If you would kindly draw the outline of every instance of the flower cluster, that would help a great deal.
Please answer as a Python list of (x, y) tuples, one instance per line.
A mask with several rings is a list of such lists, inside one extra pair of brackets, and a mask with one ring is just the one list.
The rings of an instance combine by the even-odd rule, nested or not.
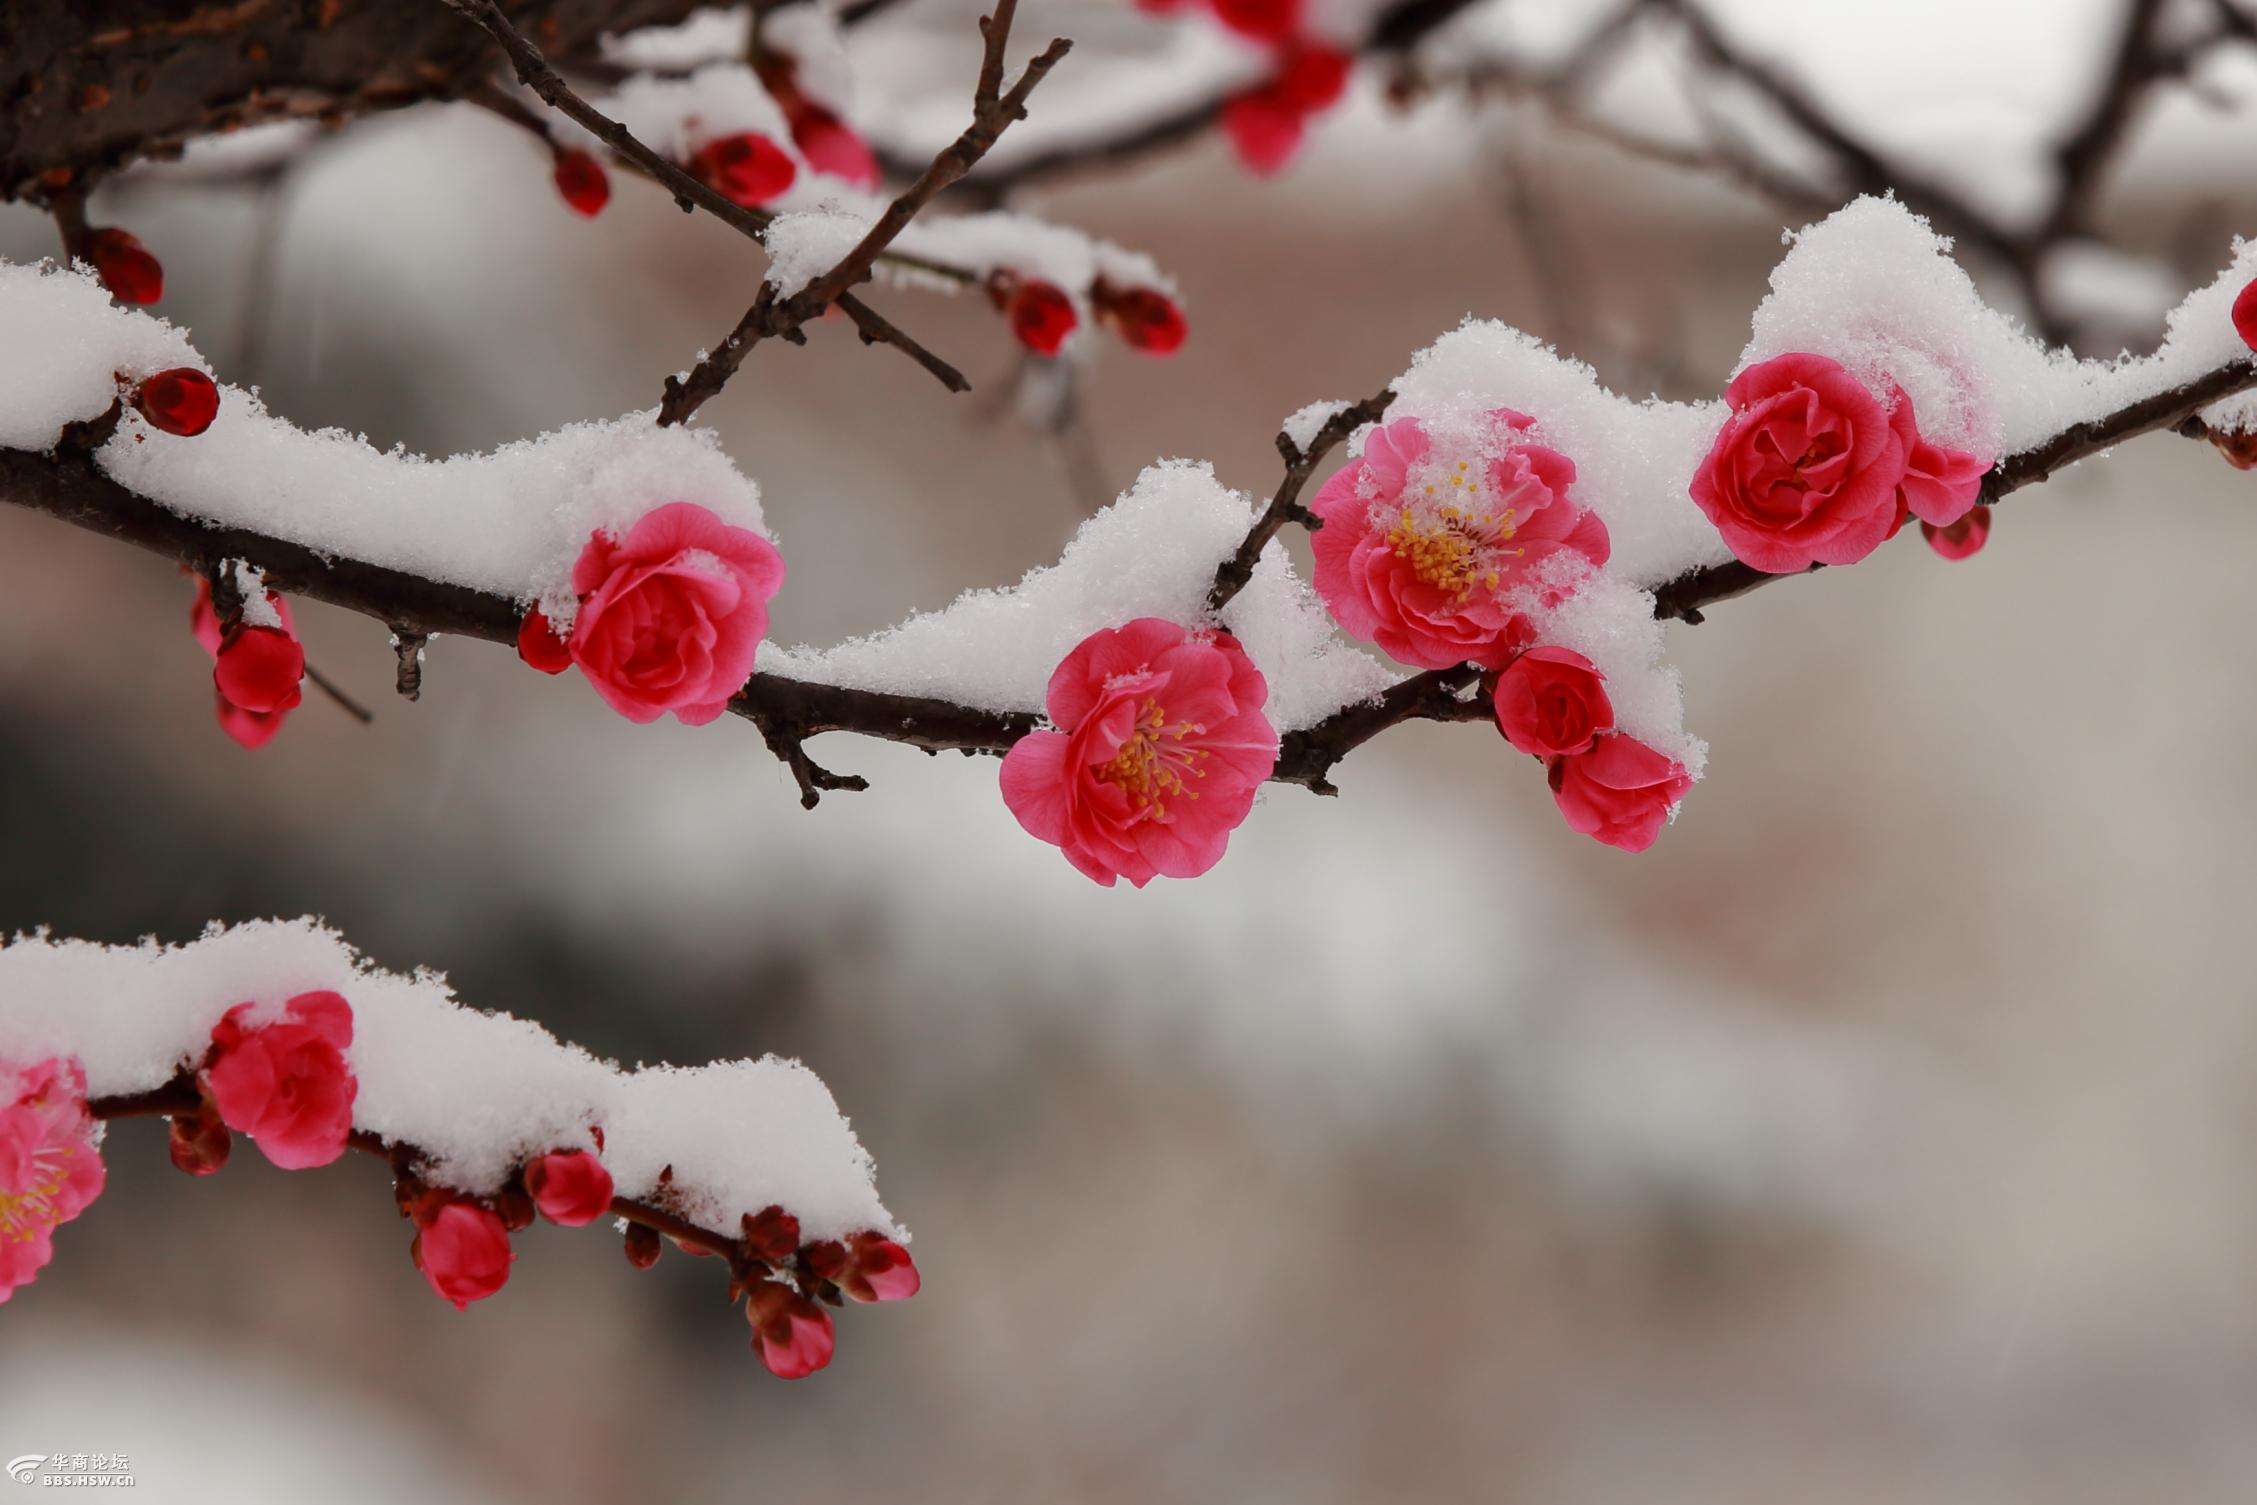
[(223, 623), (215, 609), (209, 581), (199, 576), (191, 616), (191, 635), (212, 659), (216, 717), (221, 728), (242, 747), (254, 750), (274, 738), (288, 713), (299, 705), (306, 659), (286, 599), (261, 588), (258, 603), (247, 601), (234, 623)]
[(98, 1151), (100, 1132), (87, 1111), (85, 1075), (76, 1059), (50, 1059), (23, 1065), (0, 1060), (0, 1303), (6, 1303), (16, 1288), (31, 1283), (53, 1256), (52, 1234), (57, 1227), (76, 1218), (103, 1190), (106, 1172)]
[(1954, 560), (1974, 553), (1988, 536), (1989, 520), (1969, 522), (1990, 463), (1966, 452), (1934, 444), (1920, 434), (1911, 397), (1898, 386), (1886, 406), (1854, 374), (1827, 356), (1798, 352), (1772, 358), (1740, 372), (1724, 393), (1730, 414), (1691, 481), (1690, 494), (1738, 559), (1765, 573), (1788, 573), (1860, 561), (1916, 516), (1935, 551)]
[(522, 621), (517, 651), (529, 665), (553, 675), (576, 663), (603, 700), (633, 722), (648, 723), (671, 711), (684, 724), (701, 725), (716, 719), (749, 676), (768, 625), (767, 604), (784, 581), (785, 564), (773, 544), (756, 532), (726, 524), (705, 507), (677, 501), (645, 513), (622, 537), (600, 532), (591, 536), (573, 569), (572, 586), (579, 603), (568, 638), (559, 635), (548, 617), (536, 607)]
[(516, 1256), (510, 1236), (542, 1218), (563, 1227), (584, 1227), (613, 1214), (629, 1220), (629, 1261), (644, 1269), (656, 1259), (662, 1226), (685, 1250), (727, 1256), (734, 1295), (746, 1296), (754, 1346), (769, 1369), (783, 1378), (802, 1378), (829, 1363), (834, 1341), (830, 1317), (817, 1303), (888, 1302), (917, 1295), (922, 1278), (903, 1244), (871, 1229), (839, 1239), (803, 1240), (799, 1220), (779, 1205), (743, 1217), (737, 1240), (710, 1233), (688, 1220), (665, 1171), (649, 1202), (622, 1201), (602, 1159), (603, 1131), (591, 1125), (585, 1145), (564, 1145), (529, 1157), (491, 1195), (476, 1195), (427, 1180), (418, 1150), (353, 1128), (360, 1086), (352, 1065), (355, 1014), (343, 994), (322, 990), (299, 994), (278, 1005), (247, 1001), (229, 1008), (212, 1028), (203, 1054), (157, 1095), (89, 1103), (85, 1076), (77, 1060), (56, 1058), (24, 1066), (0, 1060), (0, 1303), (51, 1262), (53, 1229), (77, 1216), (104, 1188), (100, 1116), (158, 1110), (168, 1117), (171, 1162), (186, 1174), (205, 1178), (226, 1166), (235, 1134), (246, 1136), (272, 1164), (287, 1171), (324, 1167), (356, 1147), (392, 1162), (398, 1208), (413, 1228), (409, 1257), (434, 1293), (460, 1311), (503, 1290)]
[(1692, 782), (1681, 765), (1617, 729), (1603, 677), (1582, 654), (1537, 642), (1539, 614), (1560, 606), (1611, 554), (1606, 526), (1575, 496), (1576, 467), (1566, 455), (1524, 438), (1534, 420), (1512, 409), (1497, 409), (1474, 435), (1439, 443), (1418, 418), (1401, 418), (1369, 433), (1360, 459), (1337, 473), (1313, 499), (1316, 589), (1343, 630), (1414, 666), (1438, 670), (1471, 663), (1486, 669), (1495, 718), (1508, 743), (1546, 763), (1556, 802), (1571, 828), (1632, 852), (1648, 848)]

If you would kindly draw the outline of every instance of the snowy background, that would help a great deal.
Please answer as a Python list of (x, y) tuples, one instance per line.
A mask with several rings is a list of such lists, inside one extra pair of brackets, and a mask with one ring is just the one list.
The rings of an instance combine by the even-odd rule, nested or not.
[[(422, 1286), (374, 1162), (287, 1176), (244, 1154), (215, 1182), (176, 1175), (151, 1124), (117, 1126), (109, 1195), (60, 1235), (57, 1265), (8, 1305), (0, 1351), (0, 1452), (124, 1451), (150, 1499), (1256, 1501), (2237, 1501), (2257, 1463), (2256, 1042), (2240, 936), (2251, 899), (2250, 484), (2201, 445), (2154, 438), (2003, 506), (1989, 551), (1954, 567), (1909, 544), (1669, 630), (1711, 771), (1655, 850), (1631, 859), (1564, 830), (1539, 780), (1478, 726), (1398, 730), (1343, 766), (1339, 802), (1274, 788), (1204, 880), (1101, 892), (1009, 821), (991, 763), (832, 738), (814, 752), (875, 786), (802, 813), (789, 778), (742, 725), (636, 727), (486, 645), (436, 643), (417, 706), (389, 697), (390, 653), (370, 623), (309, 605), (298, 616), (313, 661), (378, 707), (369, 729), (311, 698), (271, 747), (246, 756), (211, 724), (207, 664), (186, 632), (190, 585), (164, 565), (32, 515), (0, 510), (0, 923), (105, 939), (192, 936), (207, 919), (321, 912), (383, 966), (444, 968), (461, 994), (627, 1060), (796, 1053), (831, 1085), (916, 1241), (924, 1295), (843, 1319), (838, 1363), (800, 1385), (770, 1381), (701, 1261), (633, 1273), (603, 1233), (531, 1230), (506, 1292), (459, 1316)], [(1009, 411), (1013, 360), (981, 304), (897, 291), (886, 306), (981, 384), (967, 399), (827, 325), (805, 350), (763, 349), (705, 415), (761, 490), (794, 572), (775, 609), (779, 638), (827, 644), (1052, 560), (1077, 523), (1157, 456), (1210, 457), (1227, 484), (1269, 488), (1276, 420), (1313, 399), (1366, 393), (1468, 311), (1573, 342), (1618, 389), (1712, 396), (1744, 341), (1784, 220), (1750, 197), (1547, 130), (1534, 110), (1432, 104), (1403, 120), (1359, 96), (1282, 181), (1251, 185), (1217, 142), (1037, 202), (1042, 214), (1150, 252), (1180, 280), (1194, 333), (1173, 364), (1108, 349), (1088, 372), (1086, 445), (1033, 433)], [(758, 273), (741, 241), (627, 181), (601, 221), (575, 221), (506, 127), (443, 109), (367, 123), (324, 145), (284, 198), (147, 185), (112, 203), (167, 264), (166, 313), (285, 417), (445, 453), (631, 409), (735, 319)], [(1891, 38), (1820, 7), (1724, 6), (1895, 129), (2037, 141), (2080, 96), (2095, 4), (1925, 6)], [(2163, 113), (2102, 205), (2111, 243), (2168, 282), (2192, 223), (2204, 278), (2257, 218), (2247, 114)], [(1979, 87), (1985, 107), (1887, 110), (1889, 80), (1934, 102), (1938, 72)], [(22, 209), (0, 211), (0, 256), (46, 255), (52, 232)], [(1572, 285), (1512, 221), (1532, 192)], [(262, 239), (274, 280), (245, 299)]]

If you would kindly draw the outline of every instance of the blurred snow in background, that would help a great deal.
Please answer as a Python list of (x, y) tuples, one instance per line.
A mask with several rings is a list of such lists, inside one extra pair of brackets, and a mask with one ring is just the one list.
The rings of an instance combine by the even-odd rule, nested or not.
[[(2251, 987), (2235, 943), (2252, 899), (2247, 484), (2203, 446), (2156, 438), (2004, 506), (1988, 552), (1952, 567), (1912, 546), (1731, 604), (1668, 640), (1712, 761), (1697, 798), (1651, 854), (1631, 860), (1562, 831), (1539, 779), (1479, 726), (1406, 729), (1349, 762), (1338, 801), (1273, 789), (1209, 878), (1130, 893), (1086, 886), (1008, 820), (989, 762), (832, 739), (816, 756), (875, 785), (801, 812), (789, 779), (742, 726), (636, 728), (483, 644), (435, 643), (420, 705), (384, 701), (371, 729), (311, 704), (257, 757), (214, 730), (183, 578), (45, 519), (0, 512), (0, 922), (113, 940), (271, 914), (323, 913), (387, 967), (441, 966), (462, 994), (624, 1059), (798, 1054), (835, 1089), (917, 1243), (925, 1294), (854, 1331), (822, 1378), (769, 1383), (706, 1271), (674, 1258), (638, 1277), (601, 1234), (534, 1230), (504, 1295), (461, 1317), (428, 1297), (374, 1167), (288, 1177), (250, 1161), (192, 1185), (140, 1124), (110, 1136), (113, 1187), (9, 1312), (0, 1357), (0, 1455), (62, 1446), (133, 1454), (144, 1498), (526, 1499), (1357, 1500), (2112, 1502), (2244, 1498), (2257, 1387)], [(964, 400), (834, 328), (756, 358), (708, 414), (793, 552), (777, 637), (832, 643), (1053, 560), (1078, 522), (1158, 456), (1210, 456), (1227, 487), (1275, 484), (1274, 421), (1326, 393), (1367, 392), (1469, 311), (1565, 339), (1618, 391), (1709, 398), (1743, 346), (1786, 222), (1738, 192), (1545, 129), (1537, 111), (1431, 102), (1400, 118), (1359, 97), (1281, 182), (1250, 184), (1212, 141), (1121, 178), (1041, 195), (1043, 216), (1147, 249), (1181, 278), (1194, 333), (1173, 365), (1107, 353), (1083, 383), (1098, 489), (997, 408), (1014, 364), (982, 304), (893, 292), (886, 307), (982, 386)], [(740, 314), (760, 275), (736, 237), (628, 184), (600, 222), (573, 220), (503, 126), (431, 109), (326, 138), (283, 198), (146, 184), (119, 213), (168, 263), (167, 308), (219, 370), (292, 419), (443, 453), (637, 408)], [(1994, 111), (1932, 165), (2005, 176), (2090, 84), (2076, 64), (2112, 6), (1719, 6), (1734, 36), (1810, 71), (1906, 144)], [(2182, 294), (2180, 233), (2198, 219), (2205, 276), (2257, 207), (2244, 121), (2173, 107), (2149, 122), (2104, 208), (2112, 266)], [(314, 662), (374, 700), (391, 654), (369, 624), (309, 605), (298, 618)], [(48, 227), (20, 209), (0, 214), (0, 255), (45, 255)], [(1570, 251), (1571, 286), (1543, 274), (1531, 233)]]

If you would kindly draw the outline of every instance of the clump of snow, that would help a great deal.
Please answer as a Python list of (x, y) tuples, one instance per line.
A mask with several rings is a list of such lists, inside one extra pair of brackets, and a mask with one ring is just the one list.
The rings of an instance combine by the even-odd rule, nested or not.
[(1588, 364), (1563, 357), (1530, 335), (1494, 321), (1469, 321), (1417, 354), (1409, 371), (1397, 380), (1389, 421), (1415, 416), (1429, 426), (1486, 428), (1485, 414), (1508, 407), (1535, 419), (1525, 437), (1563, 453), (1578, 468), (1574, 496), (1606, 523), (1611, 544), (1610, 571), (1649, 588), (1692, 569), (1731, 558), (1714, 528), (1692, 503), (1686, 486), (1726, 416), (1721, 402), (1693, 404), (1624, 398), (1604, 388)]
[(65, 424), (100, 416), (117, 396), (120, 375), (130, 383), (161, 370), (184, 366), (205, 369), (184, 333), (159, 318), (115, 305), (95, 277), (47, 264), (32, 266), (0, 262), (0, 447), (38, 451), (52, 448)]
[[(1209, 465), (1177, 460), (1150, 466), (1121, 498), (1084, 524), (1056, 564), (1031, 571), (1015, 588), (968, 592), (944, 610), (911, 618), (893, 629), (825, 650), (763, 648), (761, 668), (819, 682), (941, 698), (991, 710), (1040, 710), (1051, 672), (1088, 634), (1146, 615), (1200, 623), (1217, 566), (1236, 549), (1256, 515), (1248, 498), (1221, 485)], [(1335, 637), (1321, 606), (1274, 541), (1259, 560), (1250, 583), (1223, 609), (1222, 622), (1241, 642), (1269, 681), (1268, 715), (1284, 731), (1299, 729), (1387, 687), (1396, 674)]]
[(1298, 450), (1306, 454), (1319, 432), (1334, 416), (1354, 405), (1348, 400), (1325, 400), (1308, 404), (1287, 417), (1281, 425), (1281, 431)]
[(219, 1018), (235, 1004), (254, 1002), (264, 1014), (300, 992), (327, 989), (343, 994), (354, 1012), (354, 1040), (346, 1056), (358, 1083), (354, 1128), (427, 1152), (429, 1179), (474, 1195), (495, 1192), (525, 1159), (553, 1149), (594, 1148), (594, 1127), (604, 1130), (603, 1158), (621, 1196), (650, 1200), (670, 1164), (670, 1204), (709, 1230), (733, 1235), (742, 1216), (779, 1203), (799, 1218), (807, 1238), (835, 1238), (868, 1228), (901, 1236), (875, 1193), (874, 1168), (822, 1082), (802, 1064), (772, 1057), (685, 1069), (660, 1066), (624, 1071), (554, 1037), (532, 1022), (461, 1006), (437, 973), (398, 975), (373, 968), (334, 932), (309, 918), (218, 927), (185, 946), (108, 946), (31, 934), (0, 948), (0, 1059), (24, 1061), (61, 1053), (81, 1060), (94, 1097), (152, 1091), (203, 1056)]
[(747, 6), (701, 10), (678, 24), (648, 27), (602, 37), (600, 50), (604, 61), (636, 72), (686, 72), (708, 63), (745, 57), (750, 41), (751, 13)]
[[(1770, 294), (1758, 308), (1741, 367), (1791, 351), (1813, 351), (1838, 359), (1885, 401), (1899, 384), (1911, 395), (1923, 435), (1986, 457), (2010, 454), (2250, 354), (2230, 322), (2231, 299), (2257, 274), (2257, 245), (2237, 241), (2232, 262), (2212, 283), (2188, 296), (2166, 318), (2163, 344), (2149, 357), (2108, 361), (2083, 360), (2045, 345), (2004, 314), (1989, 307), (1950, 254), (1951, 243), (1893, 198), (1860, 199), (1792, 237), (1791, 249), (1772, 274)], [(2257, 408), (2246, 396), (2218, 405), (2211, 414), (2235, 427)]]
[(771, 260), (765, 278), (784, 297), (796, 296), (808, 283), (837, 265), (866, 234), (872, 222), (840, 206), (832, 206), (781, 214), (761, 236)]
[[(595, 530), (622, 531), (657, 504), (696, 501), (733, 525), (765, 533), (759, 490), (734, 467), (710, 431), (658, 426), (648, 411), (605, 422), (578, 424), (486, 454), (430, 459), (400, 449), (384, 452), (343, 430), (305, 431), (267, 413), (255, 394), (225, 386), (215, 422), (201, 436), (185, 437), (159, 432), (128, 407), (115, 436), (97, 453), (97, 463), (122, 485), (183, 515), (283, 539), (320, 551), (543, 605), (554, 621), (568, 622), (577, 608), (569, 586), (571, 565)], [(0, 263), (0, 446), (32, 450), (51, 449), (65, 423), (101, 415), (118, 394), (117, 372), (132, 380), (160, 368), (203, 365), (180, 332), (151, 315), (117, 308), (88, 274)]]
[[(624, 125), (633, 135), (655, 151), (677, 162), (687, 162), (707, 141), (742, 132), (760, 132), (788, 153), (793, 147), (784, 114), (750, 69), (737, 62), (704, 65), (684, 78), (639, 74), (625, 79), (613, 93), (590, 101), (599, 111)], [(551, 119), (560, 132), (568, 127), (594, 146), (601, 143), (558, 114)]]

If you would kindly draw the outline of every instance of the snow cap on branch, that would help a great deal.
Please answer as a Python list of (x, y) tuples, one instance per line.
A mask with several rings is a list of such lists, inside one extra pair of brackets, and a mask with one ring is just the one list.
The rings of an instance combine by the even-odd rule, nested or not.
[(875, 1191), (873, 1166), (821, 1081), (797, 1062), (769, 1057), (690, 1068), (648, 1067), (624, 1072), (526, 1021), (462, 1006), (435, 972), (404, 976), (374, 969), (335, 933), (311, 919), (216, 927), (186, 946), (108, 946), (32, 935), (0, 948), (0, 1059), (78, 1058), (93, 1098), (152, 1091), (202, 1056), (222, 1015), (245, 1001), (269, 1009), (298, 994), (333, 989), (352, 1006), (353, 1034), (347, 1057), (360, 1087), (352, 1109), (353, 1128), (427, 1153), (424, 1180), (465, 1194), (491, 1195), (527, 1160), (554, 1150), (592, 1149), (600, 1127), (603, 1159), (621, 1196), (650, 1200), (670, 1164), (666, 1199), (694, 1222), (732, 1237), (741, 1218), (778, 1205), (795, 1215), (808, 1239), (843, 1238), (869, 1230), (902, 1237)]

